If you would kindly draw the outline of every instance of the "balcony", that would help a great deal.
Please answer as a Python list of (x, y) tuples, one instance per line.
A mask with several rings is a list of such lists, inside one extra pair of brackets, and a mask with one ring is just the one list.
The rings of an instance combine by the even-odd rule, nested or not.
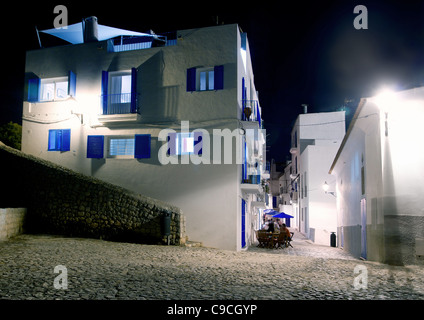
[(259, 127), (261, 127), (261, 108), (260, 108), (258, 100), (243, 100), (241, 101), (242, 105), (242, 121), (255, 121), (259, 122)]
[(177, 44), (176, 32), (169, 32), (156, 35), (148, 36), (123, 36), (117, 37), (113, 39), (108, 40), (108, 46), (107, 48), (108, 52), (119, 52), (136, 50), (147, 49), (154, 47), (172, 46)]
[(23, 119), (36, 121), (42, 123), (49, 123), (62, 121), (70, 119), (73, 115), (80, 113), (79, 106), (78, 102), (74, 98), (70, 97), (62, 100), (50, 101), (32, 102), (24, 101), (23, 106), (23, 113), (22, 115)]
[(102, 108), (98, 117), (99, 122), (106, 123), (127, 122), (131, 122), (138, 121), (140, 117), (138, 113), (137, 102), (136, 96), (131, 93), (121, 93), (117, 94), (100, 95)]

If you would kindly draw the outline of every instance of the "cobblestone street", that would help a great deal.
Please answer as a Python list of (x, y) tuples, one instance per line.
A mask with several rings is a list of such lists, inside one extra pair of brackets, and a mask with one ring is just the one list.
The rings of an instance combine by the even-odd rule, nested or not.
[[(424, 268), (419, 266), (397, 267), (354, 259), (340, 249), (315, 245), (299, 237), (292, 242), (293, 248), (274, 250), (253, 247), (245, 252), (233, 252), (201, 247), (184, 247), (145, 245), (113, 242), (92, 239), (70, 238), (42, 235), (22, 235), (0, 243), (0, 299), (50, 300), (101, 299), (143, 299), (183, 299), (187, 300), (232, 299), (260, 300), (299, 299), (424, 299)], [(67, 289), (58, 289), (56, 285), (63, 286), (64, 266), (67, 273)]]

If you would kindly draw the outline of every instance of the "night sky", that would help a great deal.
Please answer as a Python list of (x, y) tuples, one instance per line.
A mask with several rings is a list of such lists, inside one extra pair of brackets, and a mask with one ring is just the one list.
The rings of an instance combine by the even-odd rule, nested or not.
[[(298, 114), (303, 112), (301, 104), (309, 104), (308, 112), (322, 112), (346, 110), (348, 123), (361, 97), (372, 96), (382, 86), (387, 85), (399, 90), (424, 85), (424, 1), (297, 1), (289, 4), (285, 1), (232, 2), (205, 2), (207, 6), (185, 1), (171, 2), (148, 1), (130, 2), (124, 1), (81, 4), (62, 2), (24, 3), (16, 1), (2, 10), (2, 58), (3, 76), (1, 80), (0, 124), (13, 121), (21, 124), (25, 51), (39, 48), (35, 26), (40, 30), (52, 28), (55, 16), (52, 9), (60, 3), (68, 8), (68, 24), (80, 22), (82, 18), (94, 15), (100, 24), (136, 31), (145, 32), (151, 29), (157, 33), (190, 28), (197, 28), (216, 25), (216, 16), (219, 24), (238, 23), (242, 30), (248, 33), (256, 86), (258, 91), (267, 133), (268, 161), (272, 158), (279, 162), (284, 162), (289, 154), (291, 129)], [(368, 30), (356, 30), (352, 24), (356, 16), (353, 12), (355, 6), (360, 4), (368, 7)], [(42, 44), (46, 47), (56, 42), (51, 36), (41, 35)], [(345, 104), (346, 98), (352, 102)]]

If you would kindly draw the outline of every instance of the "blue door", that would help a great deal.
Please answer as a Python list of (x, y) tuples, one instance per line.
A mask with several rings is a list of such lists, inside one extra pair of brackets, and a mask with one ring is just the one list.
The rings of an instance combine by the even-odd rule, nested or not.
[(366, 230), (366, 199), (361, 199), (361, 257), (365, 259), (367, 258), (367, 246), (366, 239), (367, 241)]
[(246, 203), (244, 199), (242, 199), (241, 208), (241, 246), (243, 249), (246, 245), (246, 232), (245, 228), (246, 220)]

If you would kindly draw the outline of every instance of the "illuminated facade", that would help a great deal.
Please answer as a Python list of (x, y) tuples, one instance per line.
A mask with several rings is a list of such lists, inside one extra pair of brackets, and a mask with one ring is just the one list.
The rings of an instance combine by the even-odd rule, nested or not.
[[(108, 39), (40, 49), (27, 52), (25, 98), (23, 105), (23, 126), (22, 151), (121, 186), (138, 193), (158, 199), (180, 207), (186, 218), (186, 233), (190, 240), (200, 241), (206, 246), (235, 250), (247, 248), (254, 239), (252, 227), (263, 204), (261, 180), (265, 162), (261, 112), (254, 81), (247, 38), (237, 25), (223, 25), (198, 29), (183, 30), (158, 36), (144, 35), (129, 36), (130, 32)], [(219, 133), (230, 133), (231, 149), (226, 148), (228, 135)], [(232, 162), (225, 161), (229, 155)]]
[(424, 153), (421, 146), (423, 137), (422, 120), (424, 116), (424, 87), (390, 94), (385, 100), (380, 96), (361, 100), (345, 137), (329, 171), (336, 177), (336, 193), (337, 197), (339, 245), (356, 256), (375, 261), (398, 265), (422, 263), (424, 254), (424, 187), (421, 180), (424, 175)]
[(337, 232), (336, 201), (335, 197), (323, 191), (322, 186), (325, 181), (331, 182), (335, 179), (328, 174), (328, 170), (345, 134), (345, 111), (337, 111), (339, 112), (307, 113), (299, 115), (292, 130), (292, 140), (290, 152), (292, 156), (290, 175), (291, 179), (290, 186), (286, 192), (290, 193), (293, 208), (292, 213), (295, 217), (293, 226), (306, 235), (317, 244), (330, 245), (330, 238), (331, 232)]

